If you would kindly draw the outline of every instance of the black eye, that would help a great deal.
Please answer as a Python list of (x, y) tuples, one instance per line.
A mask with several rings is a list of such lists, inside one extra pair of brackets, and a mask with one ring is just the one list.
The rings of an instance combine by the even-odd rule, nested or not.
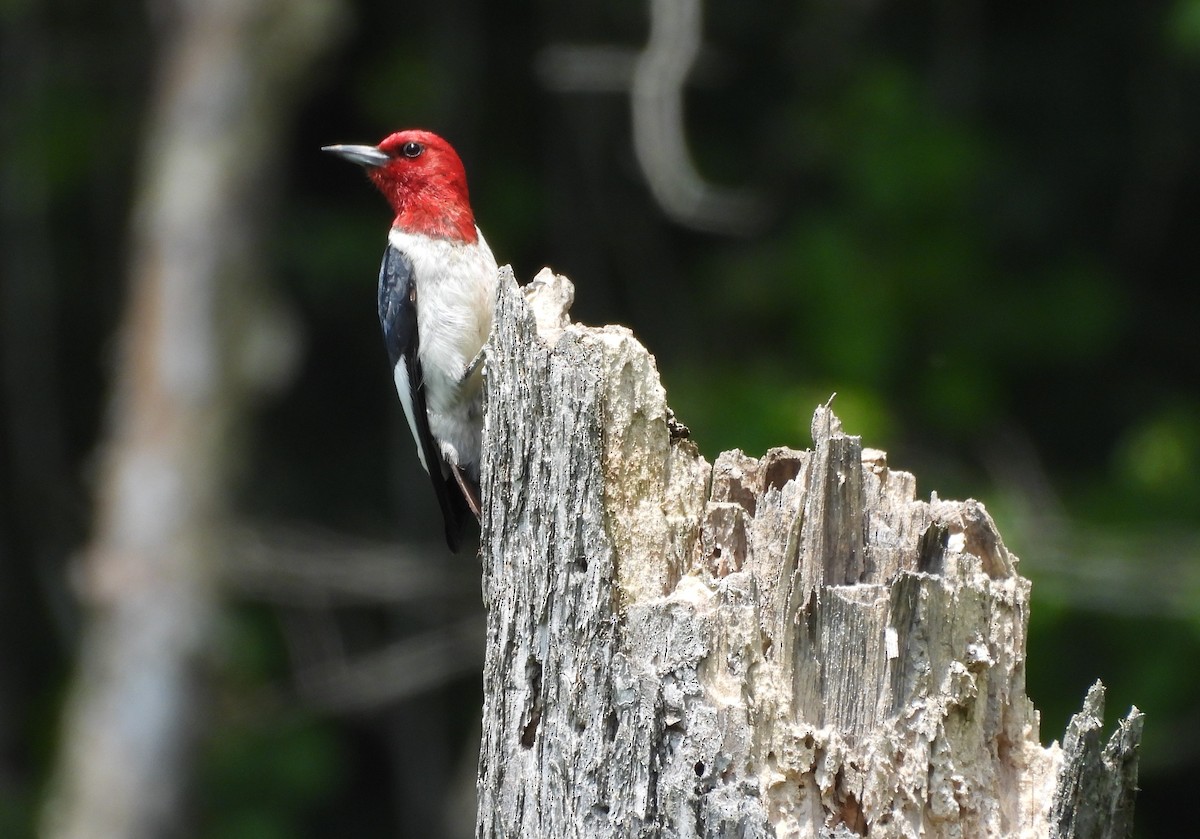
[(415, 158), (421, 155), (424, 151), (424, 145), (414, 141), (408, 141), (401, 148), (401, 154), (407, 158)]

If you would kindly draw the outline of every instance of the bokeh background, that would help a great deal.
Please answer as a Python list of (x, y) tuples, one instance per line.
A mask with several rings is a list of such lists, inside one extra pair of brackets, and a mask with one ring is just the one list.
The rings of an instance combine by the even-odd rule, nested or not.
[[(545, 264), (575, 280), (577, 321), (628, 324), (656, 355), (671, 405), (710, 459), (726, 448), (806, 447), (811, 409), (831, 397), (848, 430), (918, 477), (922, 492), (984, 501), (1034, 585), (1027, 672), (1045, 743), (1058, 737), (1095, 678), (1107, 685), (1109, 721), (1135, 704), (1146, 713), (1136, 835), (1178, 836), (1200, 767), (1200, 1), (1093, 3), (684, 2), (386, 2), (223, 0), (208, 6), (235, 19), (247, 7), (271, 50), (271, 15), (313, 15), (285, 80), (266, 86), (255, 63), (188, 38), (208, 20), (195, 3), (0, 2), (0, 836), (50, 835), (52, 800), (72, 734), (69, 699), (98, 610), (85, 581), (105, 486), (103, 452), (121, 416), (111, 408), (141, 227), (135, 208), (154, 187), (156, 137), (173, 118), (220, 122), (226, 115), (171, 103), (181, 74), (215, 68), (264, 95), (263, 135), (227, 159), (253, 162), (246, 237), (256, 259), (248, 310), (268, 360), (253, 397), (241, 401), (218, 448), (230, 460), (220, 522), (236, 561), (223, 561), (182, 727), (183, 759), (163, 768), (182, 792), (151, 835), (213, 837), (470, 836), (482, 635), (476, 561), (444, 553), (436, 514), (395, 399), (376, 323), (373, 289), (389, 214), (360, 173), (318, 152), (328, 142), (375, 142), (397, 127), (426, 126), (450, 138), (467, 163), (476, 215), (498, 257), (527, 281)], [(652, 12), (662, 14), (652, 43), (686, 57), (677, 84), (646, 76)], [(700, 13), (702, 38), (691, 62), (685, 25), (670, 14)]]

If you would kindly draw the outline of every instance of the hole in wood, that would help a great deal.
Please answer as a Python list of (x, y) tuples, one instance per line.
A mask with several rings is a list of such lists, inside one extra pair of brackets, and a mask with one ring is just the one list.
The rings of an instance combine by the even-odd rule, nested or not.
[(542, 667), (536, 659), (530, 658), (526, 665), (526, 672), (532, 703), (527, 713), (527, 718), (522, 730), (520, 738), (521, 745), (525, 748), (532, 748), (536, 740), (537, 731), (542, 713)]

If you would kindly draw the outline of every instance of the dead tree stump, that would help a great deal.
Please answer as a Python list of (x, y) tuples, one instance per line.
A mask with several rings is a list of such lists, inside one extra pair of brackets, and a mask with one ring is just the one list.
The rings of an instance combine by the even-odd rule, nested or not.
[(587, 328), (569, 323), (570, 282), (545, 272), (521, 293), (506, 268), (489, 356), (482, 560), (488, 627), (477, 837), (1116, 837), (1130, 834), (1142, 714), (1133, 708), (1106, 746), (1100, 740), (1103, 687), (1094, 687), (1061, 746), (1040, 744), (1037, 712), (1025, 694), (1025, 653), (1030, 589), (982, 503), (917, 499), (914, 476), (889, 468), (885, 454), (846, 434), (827, 405), (814, 412), (812, 450), (773, 449), (760, 459), (725, 451), (710, 466), (671, 415), (651, 356), (624, 327)]

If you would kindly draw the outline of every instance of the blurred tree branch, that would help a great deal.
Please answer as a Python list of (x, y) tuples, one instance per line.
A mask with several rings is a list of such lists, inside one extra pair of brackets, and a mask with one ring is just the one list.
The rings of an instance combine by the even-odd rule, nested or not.
[(1195, 604), (1200, 601), (1200, 534), (1182, 527), (1159, 524), (1152, 526), (1081, 524), (1070, 516), (1048, 469), (1028, 435), (1010, 427), (996, 435), (991, 447), (983, 454), (993, 481), (1005, 503), (1008, 529), (1021, 543), (1038, 546), (1038, 562), (1029, 566), (1039, 596), (1079, 609), (1109, 615), (1141, 616), (1168, 615), (1185, 620), (1195, 614)]
[[(376, 710), (482, 669), (485, 627), (479, 599), (477, 566), (446, 563), (443, 557), (427, 555), (411, 545), (366, 542), (297, 526), (245, 526), (234, 529), (220, 578), (238, 594), (271, 603), (278, 609), (300, 700), (311, 707), (338, 713)], [(362, 611), (374, 605), (406, 616), (429, 626), (367, 653), (348, 649), (338, 620), (339, 609)]]
[(282, 605), (326, 607), (346, 603), (359, 605), (371, 603), (416, 608), (429, 600), (461, 598), (467, 591), (477, 605), (478, 570), (472, 566), (447, 563), (442, 555), (424, 551), (413, 545), (388, 542), (374, 543), (316, 530), (310, 527), (245, 525), (234, 530), (233, 543), (222, 568), (221, 578), (243, 594)]
[(298, 79), (335, 33), (338, 8), (334, 0), (224, 0), (197, 2), (156, 3), (161, 25), (155, 96), (151, 105), (132, 235), (130, 280), (91, 545), (81, 567), (81, 594), (88, 608), (76, 678), (66, 706), (52, 795), (43, 814), (43, 835), (51, 837), (150, 837), (176, 833), (188, 747), (198, 729), (197, 672), (207, 641), (215, 603), (216, 560), (225, 549), (226, 499), (234, 464), (230, 434), (255, 386), (283, 376), (289, 356), (287, 338), (276, 327), (285, 322), (266, 300), (261, 220), (270, 206), (270, 172)]
[(650, 0), (651, 21), (649, 42), (636, 61), (630, 93), (634, 145), (639, 164), (656, 199), (668, 215), (678, 222), (695, 229), (713, 232), (746, 234), (757, 230), (765, 219), (761, 196), (719, 188), (708, 183), (697, 172), (686, 146), (683, 107), (683, 87), (699, 52), (702, 41), (703, 10), (700, 0)]
[(684, 116), (684, 90), (702, 53), (703, 43), (703, 8), (701, 0), (649, 0), (650, 32), (646, 45), (638, 52), (610, 46), (586, 47), (555, 45), (544, 50), (539, 59), (539, 75), (546, 88), (566, 92), (619, 92), (628, 94), (635, 155), (644, 178), (662, 211), (677, 223), (697, 230), (727, 234), (747, 234), (757, 231), (765, 220), (766, 207), (761, 196), (748, 191), (730, 190), (712, 185), (698, 172), (687, 147), (687, 132)]

